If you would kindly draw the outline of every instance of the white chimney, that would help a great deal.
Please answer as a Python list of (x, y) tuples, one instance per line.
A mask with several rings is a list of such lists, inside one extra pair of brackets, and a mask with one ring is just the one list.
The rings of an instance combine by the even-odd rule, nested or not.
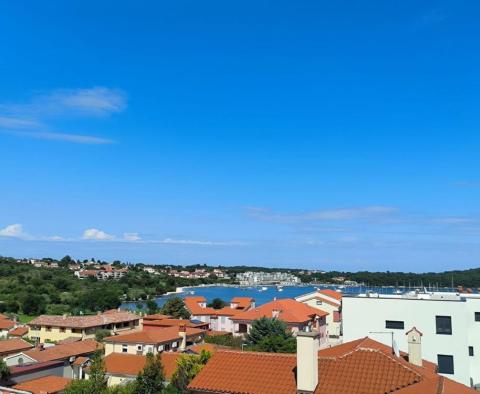
[(179, 328), (179, 335), (181, 339), (180, 345), (179, 348), (180, 351), (185, 351), (186, 347), (186, 341), (187, 337), (186, 330), (186, 325), (180, 325)]
[(414, 327), (406, 333), (407, 337), (408, 345), (408, 361), (413, 364), (417, 366), (422, 366), (422, 357), (421, 338), (423, 334), (418, 330)]
[(316, 331), (305, 332), (307, 331), (299, 331), (296, 336), (297, 344), (297, 394), (309, 394), (314, 392), (318, 384), (319, 377), (318, 374), (318, 362), (319, 340), (319, 333)]

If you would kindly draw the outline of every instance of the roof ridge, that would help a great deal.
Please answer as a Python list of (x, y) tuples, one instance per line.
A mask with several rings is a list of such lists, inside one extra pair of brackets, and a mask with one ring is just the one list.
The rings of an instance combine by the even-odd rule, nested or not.
[(267, 357), (281, 357), (285, 358), (292, 357), (290, 358), (296, 357), (296, 353), (283, 353), (265, 352), (251, 351), (233, 350), (225, 349), (221, 349), (216, 353), (232, 353), (246, 355), (255, 355)]

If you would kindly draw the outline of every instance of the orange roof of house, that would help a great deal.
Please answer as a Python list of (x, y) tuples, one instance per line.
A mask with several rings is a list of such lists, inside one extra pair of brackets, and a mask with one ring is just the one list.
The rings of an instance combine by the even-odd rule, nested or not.
[(163, 314), (162, 314), (156, 313), (158, 314), (145, 315), (143, 318), (144, 322), (146, 320), (159, 320), (171, 318), (171, 316)]
[(62, 391), (68, 386), (72, 379), (56, 376), (51, 375), (23, 382), (12, 387), (15, 389), (30, 392), (33, 394), (54, 394)]
[[(120, 353), (112, 353), (104, 358), (106, 373), (116, 375), (122, 375), (135, 376), (142, 371), (146, 363), (146, 355), (140, 355)], [(164, 352), (161, 355), (161, 359), (164, 370), (165, 376), (169, 380), (177, 368), (177, 359), (183, 355), (182, 353)]]
[(12, 339), (0, 340), (0, 355), (5, 354), (13, 354), (19, 352), (20, 352), (33, 348), (33, 345), (21, 339), (13, 338), (15, 339)]
[(0, 319), (0, 330), (8, 330), (14, 327), (15, 325), (16, 324), (12, 321), (7, 319)]
[(20, 327), (20, 326), (9, 331), (9, 335), (12, 336), (17, 336), (21, 337), (25, 335), (29, 332), (29, 328), (25, 326)]
[(334, 290), (328, 289), (323, 289), (318, 292), (321, 293), (327, 296), (335, 299), (341, 301), (342, 299), (342, 293)]
[(252, 302), (256, 301), (253, 298), (249, 297), (235, 297), (229, 302), (238, 304), (238, 307), (241, 308), (246, 308), (250, 306)]
[[(122, 343), (156, 344), (165, 343), (180, 340), (179, 329), (176, 325), (172, 327), (167, 327), (160, 330), (153, 330), (141, 331), (108, 337), (104, 339), (105, 342)], [(204, 330), (188, 327), (186, 329), (187, 337), (189, 337), (201, 334), (205, 332)]]
[(199, 296), (196, 296), (192, 297), (186, 297), (184, 298), (184, 302), (186, 307), (192, 315), (214, 315), (216, 314), (216, 310), (212, 308), (207, 307), (203, 308), (198, 304), (201, 303), (206, 303), (206, 301), (205, 297)]
[(144, 327), (145, 326), (150, 326), (169, 327), (176, 326), (176, 327), (184, 325), (188, 327), (197, 328), (197, 327), (201, 327), (207, 325), (208, 327), (208, 323), (203, 322), (199, 323), (195, 323), (189, 320), (185, 319), (174, 319), (164, 318), (166, 319), (156, 320), (148, 320), (143, 322)]
[(194, 352), (195, 353), (200, 354), (202, 351), (206, 351), (212, 354), (212, 355), (217, 351), (218, 347), (217, 345), (208, 343), (202, 343), (204, 344), (199, 344), (191, 346), (188, 349)]
[(40, 362), (47, 361), (57, 360), (62, 359), (66, 359), (73, 356), (77, 356), (94, 353), (98, 349), (102, 349), (102, 345), (96, 341), (92, 339), (87, 339), (87, 340), (65, 344), (61, 344), (46, 348), (45, 350), (36, 349), (25, 352), (26, 355)]
[(79, 366), (90, 360), (90, 358), (82, 356), (76, 358), (72, 365), (73, 365)]
[(264, 317), (273, 317), (273, 311), (279, 311), (278, 318), (288, 323), (301, 323), (309, 321), (314, 316), (325, 316), (329, 314), (321, 309), (311, 307), (305, 304), (292, 299), (282, 299), (273, 301), (247, 311), (238, 314), (230, 319), (235, 320), (252, 321)]
[(7, 319), (9, 318), (5, 315), (1, 313), (0, 314), (0, 319)]
[(97, 327), (110, 324), (140, 320), (139, 316), (133, 313), (126, 311), (118, 311), (108, 311), (97, 315), (75, 316), (42, 315), (34, 319), (27, 324), (30, 326), (51, 326), (60, 327), (83, 328)]
[[(449, 380), (437, 374), (429, 367), (418, 367), (408, 363), (402, 358), (395, 357), (375, 348), (359, 347), (357, 342), (354, 346), (345, 346), (343, 354), (319, 357), (319, 382), (314, 394), (382, 394), (387, 393), (410, 394), (459, 394), (476, 393), (473, 389)], [(242, 394), (296, 394), (296, 354), (261, 353), (234, 351), (217, 351), (202, 370), (189, 385), (189, 389), (200, 392)]]

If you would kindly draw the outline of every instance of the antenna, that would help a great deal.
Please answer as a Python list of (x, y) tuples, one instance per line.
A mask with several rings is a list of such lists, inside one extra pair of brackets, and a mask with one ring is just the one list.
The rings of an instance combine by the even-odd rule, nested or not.
[(399, 356), (399, 352), (395, 342), (394, 339), (394, 332), (392, 331), (370, 331), (369, 334), (387, 334), (391, 335), (391, 344), (392, 354)]

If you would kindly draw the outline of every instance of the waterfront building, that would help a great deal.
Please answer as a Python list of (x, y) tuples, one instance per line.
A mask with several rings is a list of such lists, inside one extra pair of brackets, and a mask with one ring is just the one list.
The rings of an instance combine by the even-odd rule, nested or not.
[(34, 319), (28, 323), (30, 331), (30, 338), (42, 342), (48, 341), (57, 342), (68, 339), (75, 338), (81, 339), (94, 338), (97, 330), (102, 329), (110, 330), (113, 333), (117, 333), (141, 328), (140, 320), (140, 316), (127, 311), (111, 310), (96, 315), (70, 316), (42, 315)]
[(279, 319), (286, 323), (287, 327), (294, 333), (307, 329), (314, 329), (318, 331), (321, 345), (325, 345), (327, 339), (326, 320), (328, 313), (318, 308), (314, 308), (310, 306), (292, 299), (282, 299), (272, 301), (255, 308), (236, 314), (230, 318), (233, 322), (233, 334), (243, 334), (249, 332), (253, 321), (263, 317)]
[(295, 300), (306, 304), (314, 308), (318, 308), (329, 313), (326, 317), (327, 331), (327, 336), (331, 338), (339, 338), (341, 335), (341, 319), (342, 297), (342, 293), (328, 289), (323, 289), (296, 297)]
[(240, 273), (236, 274), (236, 278), (242, 286), (251, 286), (267, 284), (276, 284), (293, 285), (298, 284), (301, 282), (299, 278), (289, 273), (283, 272), (257, 272), (247, 271), (249, 272)]
[(175, 326), (154, 330), (147, 330), (119, 335), (111, 336), (104, 339), (105, 347), (105, 356), (113, 353), (117, 353), (141, 355), (146, 355), (149, 353), (157, 354), (165, 351), (184, 351), (186, 347), (198, 343), (202, 343), (204, 339), (205, 330), (182, 326), (180, 327)]
[(280, 394), (353, 394), (357, 393), (380, 394), (388, 393), (403, 394), (475, 394), (474, 390), (437, 374), (435, 365), (420, 359), (421, 365), (410, 362), (409, 354), (399, 355), (393, 354), (391, 348), (380, 343), (367, 338), (318, 351), (318, 332), (298, 332), (297, 337), (297, 354), (287, 354), (232, 351), (217, 351), (188, 387), (193, 394), (229, 394), (244, 393), (267, 394), (275, 393)]
[(235, 332), (235, 326), (232, 317), (240, 313), (255, 307), (255, 299), (248, 297), (235, 297), (230, 301), (230, 305), (220, 309), (215, 309), (207, 307), (207, 302), (205, 298), (201, 296), (194, 297), (187, 297), (183, 300), (187, 309), (191, 314), (191, 319), (203, 322), (209, 324), (209, 328), (214, 331)]
[(438, 293), (426, 293), (414, 292), (402, 295), (366, 294), (358, 296), (343, 296), (343, 333), (345, 342), (368, 336), (392, 347), (392, 342), (402, 351), (407, 351), (409, 346), (407, 333), (412, 327), (416, 327), (422, 334), (422, 355), (425, 359), (438, 365), (438, 372), (447, 377), (469, 386), (480, 387), (480, 296), (476, 294)]

